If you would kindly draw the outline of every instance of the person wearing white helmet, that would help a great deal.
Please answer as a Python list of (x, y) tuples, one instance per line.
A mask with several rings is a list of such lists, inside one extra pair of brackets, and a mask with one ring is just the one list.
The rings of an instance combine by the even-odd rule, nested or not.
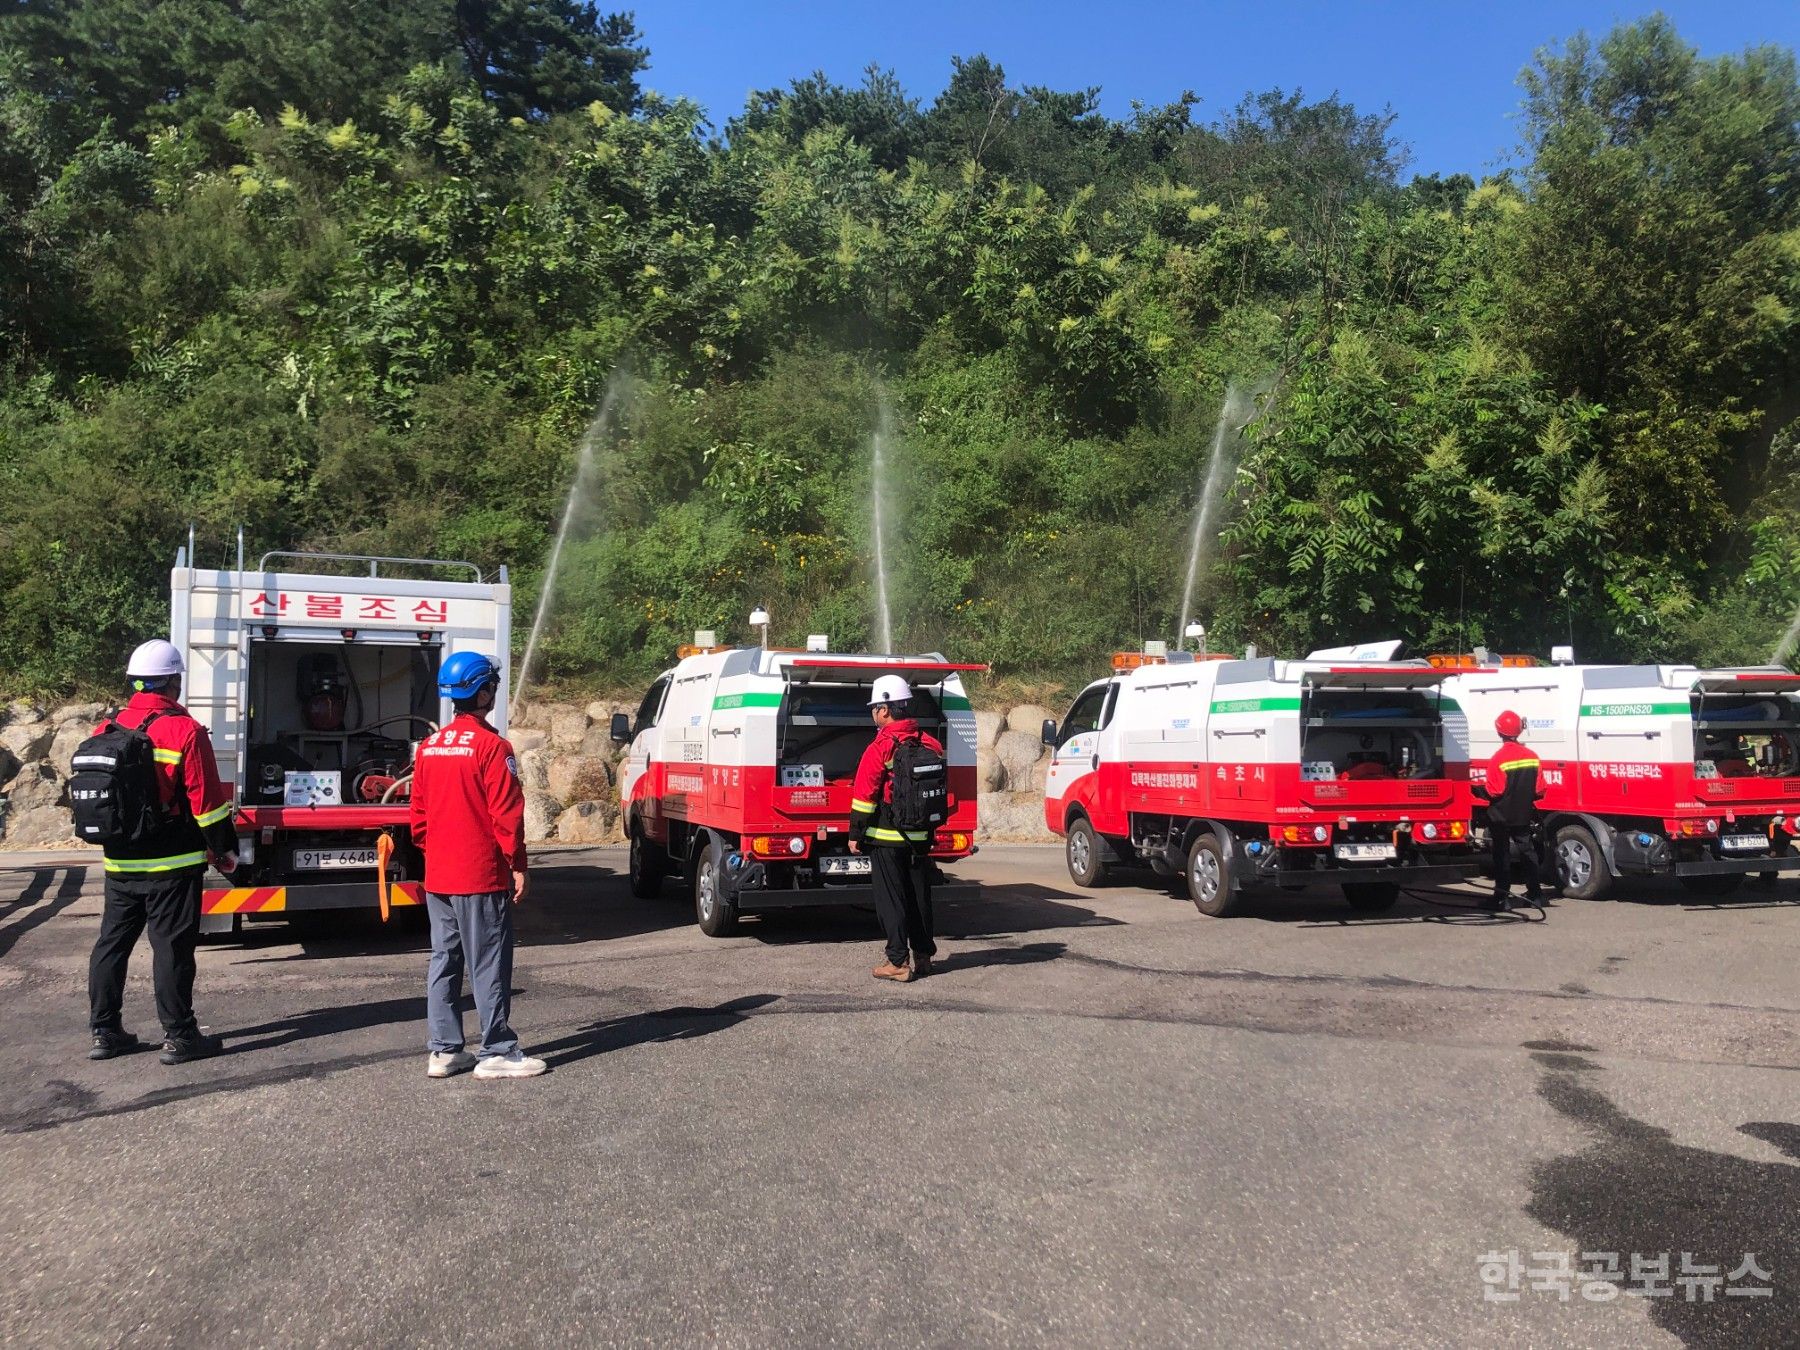
[(922, 730), (911, 714), (912, 689), (901, 675), (886, 674), (874, 680), (869, 707), (878, 732), (861, 759), (853, 783), (849, 842), (853, 852), (866, 852), (870, 858), (876, 910), (886, 938), (886, 961), (872, 970), (874, 978), (905, 982), (928, 975), (936, 953), (931, 894), (930, 829), (907, 828), (896, 816), (896, 781), (913, 773), (916, 762), (943, 774), (943, 745)]
[[(161, 1062), (172, 1065), (217, 1054), (223, 1046), (218, 1036), (202, 1035), (192, 1007), (203, 878), (209, 859), (229, 874), (238, 867), (231, 795), (220, 779), (209, 733), (179, 704), (184, 666), (180, 651), (167, 640), (155, 639), (137, 646), (126, 666), (132, 692), (126, 705), (95, 732), (140, 731), (151, 745), (157, 801), (146, 804), (147, 823), (140, 838), (107, 841), (104, 846), (105, 898), (101, 929), (92, 954), (89, 972), (91, 1059), (107, 1059), (142, 1048), (137, 1038), (123, 1028), (122, 1007), (127, 968), (138, 937), (149, 929), (156, 1003), (163, 1034)], [(80, 775), (84, 756), (78, 750), (74, 767)]]

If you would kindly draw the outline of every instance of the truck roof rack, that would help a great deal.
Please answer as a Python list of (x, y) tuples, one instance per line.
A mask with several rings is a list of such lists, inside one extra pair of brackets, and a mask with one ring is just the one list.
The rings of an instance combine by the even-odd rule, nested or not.
[(381, 565), (412, 567), (435, 567), (467, 569), (477, 584), (485, 579), (478, 565), (467, 561), (424, 558), (415, 558), (294, 551), (272, 551), (263, 555), (258, 567), (258, 571), (269, 572), (271, 560), (285, 559), (306, 562), (327, 562), (367, 564), (369, 577), (379, 577)]

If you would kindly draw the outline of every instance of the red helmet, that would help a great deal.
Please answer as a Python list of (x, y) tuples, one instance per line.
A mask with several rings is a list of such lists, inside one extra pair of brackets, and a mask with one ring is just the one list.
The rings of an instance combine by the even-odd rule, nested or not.
[(1523, 730), (1523, 721), (1519, 714), (1509, 709), (1501, 712), (1496, 718), (1495, 727), (1499, 735), (1504, 738), (1516, 738)]

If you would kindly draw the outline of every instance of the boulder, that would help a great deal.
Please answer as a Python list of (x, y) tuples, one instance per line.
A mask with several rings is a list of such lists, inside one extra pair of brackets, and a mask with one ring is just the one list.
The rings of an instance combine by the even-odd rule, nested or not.
[(56, 728), (45, 719), (28, 722), (15, 721), (0, 729), (0, 745), (20, 763), (28, 763), (44, 758), (55, 735)]
[(1048, 709), (1036, 704), (1022, 704), (1011, 709), (1007, 714), (1005, 724), (1005, 731), (1027, 733), (1035, 740), (1041, 740), (1042, 723), (1055, 715)]
[(1041, 795), (1028, 792), (982, 793), (978, 798), (976, 841), (1024, 841), (1041, 842), (1055, 838), (1044, 823), (1044, 809)]
[(20, 812), (7, 811), (3, 846), (10, 849), (42, 848), (75, 843), (72, 820), (68, 810), (58, 806), (42, 806)]
[(16, 775), (21, 767), (20, 761), (10, 751), (0, 746), (0, 783), (4, 783)]
[(603, 728), (607, 727), (613, 714), (619, 712), (631, 715), (635, 712), (636, 704), (616, 701), (601, 700), (588, 703), (585, 710), (591, 724)]
[(95, 723), (72, 721), (59, 726), (46, 752), (46, 757), (59, 775), (66, 776), (70, 768), (70, 761), (75, 751), (93, 732)]
[(612, 778), (606, 761), (577, 754), (561, 754), (550, 760), (546, 773), (546, 790), (559, 801), (569, 803), (612, 797)]
[(616, 804), (601, 800), (584, 800), (571, 805), (558, 816), (556, 823), (556, 838), (561, 842), (584, 844), (600, 844), (612, 842), (618, 838), (616, 827), (618, 818)]
[(1006, 719), (1003, 713), (995, 710), (977, 709), (974, 713), (976, 729), (976, 745), (978, 750), (993, 746), (999, 735), (1006, 725)]
[(612, 741), (608, 727), (604, 724), (596, 724), (589, 729), (581, 743), (578, 753), (591, 758), (600, 758), (610, 761), (615, 759), (624, 751), (625, 747)]
[(1001, 733), (994, 749), (994, 756), (1003, 771), (1003, 782), (999, 785), (1008, 791), (1019, 791), (1029, 787), (1032, 769), (1047, 752), (1038, 735), (1010, 729)]
[(34, 725), (45, 721), (46, 717), (43, 709), (29, 700), (15, 700), (6, 707), (4, 717), (0, 719), (7, 725)]
[(549, 738), (546, 732), (536, 729), (513, 730), (509, 729), (508, 738), (516, 753), (520, 755), (548, 746)]
[(25, 812), (50, 807), (63, 809), (64, 795), (64, 781), (48, 761), (40, 761), (24, 767), (4, 788), (9, 817), (16, 817)]
[(589, 722), (588, 716), (584, 709), (558, 706), (551, 714), (549, 721), (550, 744), (560, 749), (573, 749), (579, 747), (587, 733)]
[(992, 745), (981, 745), (976, 750), (977, 770), (977, 781), (981, 792), (999, 791), (1004, 785), (1005, 770)]
[(553, 753), (541, 747), (520, 752), (517, 756), (519, 774), (522, 786), (528, 791), (534, 790), (548, 792), (548, 768)]
[(551, 837), (557, 817), (562, 811), (561, 805), (546, 792), (526, 787), (524, 794), (525, 801), (524, 822), (527, 842), (543, 842)]
[(65, 705), (54, 710), (48, 720), (59, 727), (70, 722), (84, 724), (90, 731), (108, 711), (107, 705), (97, 702)]

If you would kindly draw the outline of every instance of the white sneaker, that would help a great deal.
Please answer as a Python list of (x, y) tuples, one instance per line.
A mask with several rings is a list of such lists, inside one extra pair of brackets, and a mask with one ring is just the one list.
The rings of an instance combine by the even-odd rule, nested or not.
[(479, 1079), (530, 1077), (546, 1073), (548, 1066), (545, 1061), (523, 1055), (522, 1051), (515, 1051), (507, 1056), (490, 1056), (482, 1058), (475, 1066), (474, 1076)]
[(434, 1079), (446, 1078), (469, 1070), (477, 1065), (476, 1056), (465, 1051), (454, 1052), (431, 1052), (428, 1059), (427, 1076)]

